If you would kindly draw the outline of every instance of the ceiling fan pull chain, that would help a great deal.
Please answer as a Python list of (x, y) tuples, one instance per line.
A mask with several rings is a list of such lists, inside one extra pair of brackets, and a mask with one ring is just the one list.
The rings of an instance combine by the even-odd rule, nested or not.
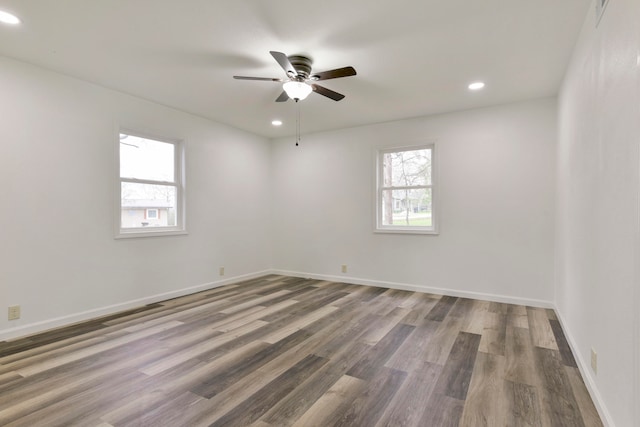
[(297, 99), (295, 100), (297, 113), (296, 120), (296, 146), (299, 146), (300, 136), (300, 105)]

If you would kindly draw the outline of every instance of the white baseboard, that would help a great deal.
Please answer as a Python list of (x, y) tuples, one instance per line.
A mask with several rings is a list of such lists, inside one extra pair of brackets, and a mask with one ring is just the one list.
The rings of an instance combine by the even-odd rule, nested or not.
[(591, 397), (596, 408), (605, 427), (616, 427), (609, 412), (599, 392), (589, 366), (579, 352), (572, 334), (560, 311), (556, 309), (555, 311), (569, 345), (576, 361), (580, 372)]
[(356, 278), (348, 276), (335, 276), (274, 269), (269, 273), (297, 277), (330, 281), (387, 288), (451, 296), (483, 300), (503, 303), (523, 305), (544, 308), (555, 308), (554, 304), (549, 301), (516, 297), (504, 296), (492, 294), (449, 289), (402, 283), (381, 281), (369, 279)]
[(233, 277), (222, 280), (181, 289), (111, 305), (56, 318), (38, 322), (0, 331), (0, 341), (10, 340), (27, 336), (46, 331), (55, 328), (65, 326), (130, 309), (198, 292), (271, 274), (271, 269)]

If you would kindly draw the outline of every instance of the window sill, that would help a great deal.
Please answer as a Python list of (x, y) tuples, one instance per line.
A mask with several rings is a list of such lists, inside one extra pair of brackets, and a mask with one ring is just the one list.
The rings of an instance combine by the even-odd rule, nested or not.
[(152, 237), (173, 236), (186, 235), (189, 233), (185, 230), (155, 230), (143, 231), (135, 230), (133, 231), (128, 231), (120, 232), (115, 235), (115, 239), (141, 238)]
[(404, 234), (425, 235), (439, 235), (439, 231), (435, 230), (430, 230), (411, 228), (378, 228), (374, 229), (374, 233), (383, 234)]

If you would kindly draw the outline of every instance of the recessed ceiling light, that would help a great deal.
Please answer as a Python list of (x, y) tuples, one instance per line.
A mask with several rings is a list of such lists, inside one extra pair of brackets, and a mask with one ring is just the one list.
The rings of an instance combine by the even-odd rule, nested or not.
[(274, 120), (270, 123), (274, 126), (280, 126), (284, 123), (280, 120)]
[(470, 84), (469, 84), (468, 88), (471, 90), (479, 90), (485, 87), (485, 83), (481, 82), (475, 82)]
[(21, 22), (19, 18), (14, 15), (4, 11), (0, 10), (0, 22), (8, 24), (16, 25), (20, 23)]

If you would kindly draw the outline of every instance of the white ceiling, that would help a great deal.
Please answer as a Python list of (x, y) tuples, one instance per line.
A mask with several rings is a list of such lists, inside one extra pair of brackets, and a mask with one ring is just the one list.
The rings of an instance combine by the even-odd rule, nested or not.
[[(0, 9), (17, 14), (24, 22), (18, 27), (0, 26), (0, 55), (15, 58), (269, 137), (289, 136), (295, 132), (295, 103), (274, 103), (281, 90), (280, 83), (233, 80), (232, 75), (284, 78), (284, 72), (269, 53), (270, 49), (290, 54), (309, 54), (313, 59), (315, 72), (352, 65), (359, 75), (321, 83), (347, 97), (338, 103), (314, 93), (301, 103), (302, 133), (348, 127), (556, 95), (590, 0), (398, 0), (392, 1), (352, 0), (296, 1), (270, 0), (0, 0)], [(479, 92), (468, 92), (467, 84), (476, 80), (486, 81), (486, 88)], [(269, 123), (278, 117), (286, 123), (278, 129)]]

